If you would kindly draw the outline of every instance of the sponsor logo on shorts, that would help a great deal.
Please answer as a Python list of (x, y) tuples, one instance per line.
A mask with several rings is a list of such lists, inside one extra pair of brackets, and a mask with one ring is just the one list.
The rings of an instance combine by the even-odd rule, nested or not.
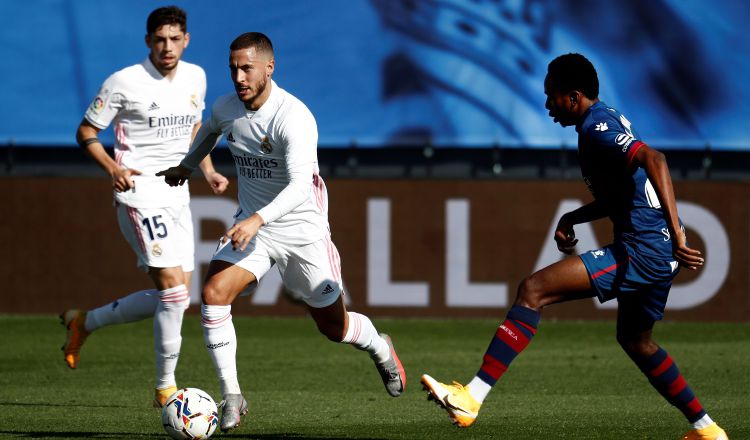
[(322, 294), (325, 295), (329, 294), (333, 292), (334, 292), (334, 290), (331, 286), (330, 284), (327, 284), (325, 288), (323, 289)]
[(161, 246), (160, 248), (159, 244), (154, 244), (151, 252), (153, 257), (159, 257), (161, 256), (163, 252)]

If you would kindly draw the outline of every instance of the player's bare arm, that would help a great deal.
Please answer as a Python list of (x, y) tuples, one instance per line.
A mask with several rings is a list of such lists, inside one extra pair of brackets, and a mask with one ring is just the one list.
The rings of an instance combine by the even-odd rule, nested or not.
[(568, 213), (564, 214), (559, 220), (556, 228), (554, 237), (559, 251), (569, 255), (573, 253), (576, 245), (578, 241), (575, 237), (574, 226), (578, 224), (590, 222), (602, 218), (606, 216), (606, 212), (597, 201), (593, 201), (588, 204)]
[(206, 180), (214, 193), (215, 194), (222, 194), (227, 189), (229, 182), (227, 178), (215, 170), (210, 155), (204, 158), (200, 165), (201, 170)]
[(672, 181), (664, 154), (643, 144), (635, 154), (632, 165), (643, 167), (655, 190), (663, 211), (672, 240), (674, 257), (681, 265), (691, 270), (695, 270), (703, 266), (704, 260), (699, 250), (693, 249), (686, 245), (686, 236), (680, 225)]
[[(228, 179), (216, 171), (213, 165), (212, 160), (209, 153), (200, 163), (200, 168), (206, 180), (214, 193), (215, 194), (222, 194), (227, 188), (229, 183)], [(191, 145), (194, 140), (201, 126), (201, 122), (194, 125), (191, 140)]]
[(112, 187), (118, 192), (123, 192), (136, 187), (131, 175), (141, 175), (140, 171), (133, 169), (126, 169), (117, 164), (107, 152), (98, 138), (98, 133), (100, 129), (94, 126), (85, 119), (79, 125), (76, 135), (77, 142), (81, 148), (85, 150), (87, 154), (93, 158), (97, 164), (111, 176), (112, 182)]
[(265, 223), (262, 217), (257, 212), (251, 216), (233, 225), (222, 238), (222, 243), (231, 240), (233, 249), (236, 250), (244, 251), (247, 246), (260, 229)]

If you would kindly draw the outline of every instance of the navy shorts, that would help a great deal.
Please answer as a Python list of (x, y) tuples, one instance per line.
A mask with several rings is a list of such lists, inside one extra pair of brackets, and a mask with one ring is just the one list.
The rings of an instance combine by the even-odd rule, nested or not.
[(679, 271), (679, 265), (672, 259), (662, 259), (648, 255), (639, 254), (625, 243), (614, 243), (603, 248), (589, 251), (579, 255), (587, 270), (593, 287), (600, 302), (605, 302), (616, 297), (621, 306), (626, 305), (630, 308), (640, 309), (655, 321), (662, 319), (672, 281)]

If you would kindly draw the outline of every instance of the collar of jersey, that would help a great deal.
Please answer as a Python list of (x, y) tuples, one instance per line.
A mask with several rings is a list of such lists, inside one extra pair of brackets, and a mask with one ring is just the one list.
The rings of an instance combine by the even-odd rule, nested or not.
[[(165, 80), (168, 82), (174, 82), (179, 74), (179, 70), (175, 74), (171, 81), (167, 80), (158, 70), (153, 64), (149, 56), (148, 55), (142, 63), (146, 71), (154, 78), (158, 80)], [(179, 60), (176, 69), (179, 69), (179, 64), (182, 60)]]
[(592, 112), (594, 110), (600, 107), (607, 107), (602, 101), (598, 101), (589, 107), (584, 113), (580, 119), (580, 120), (576, 125), (576, 131), (580, 133), (585, 122), (588, 118)]

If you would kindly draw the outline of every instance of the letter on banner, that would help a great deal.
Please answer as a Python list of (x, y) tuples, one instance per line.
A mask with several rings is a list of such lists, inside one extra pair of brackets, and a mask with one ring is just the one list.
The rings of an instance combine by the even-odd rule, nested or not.
[(453, 307), (506, 307), (508, 302), (508, 288), (507, 283), (473, 283), (469, 282), (470, 264), (470, 225), (469, 202), (464, 199), (447, 200), (446, 210), (446, 305)]
[(720, 290), (728, 275), (730, 260), (730, 246), (727, 234), (720, 220), (711, 212), (702, 206), (688, 202), (677, 202), (678, 212), (686, 227), (690, 226), (690, 232), (698, 234), (707, 248), (701, 250), (705, 260), (704, 266), (698, 270), (698, 277), (688, 284), (674, 284), (670, 291), (667, 308), (673, 310), (689, 309), (709, 301)]
[(429, 285), (424, 282), (391, 282), (391, 226), (390, 199), (369, 199), (367, 207), (367, 227), (368, 231), (367, 244), (367, 302), (369, 306), (402, 306), (425, 307), (429, 305)]
[[(730, 259), (730, 251), (728, 239), (722, 224), (712, 213), (701, 206), (693, 203), (679, 201), (677, 205), (680, 217), (685, 225), (700, 236), (707, 248), (701, 251), (707, 257), (703, 268), (698, 269), (699, 276), (690, 283), (682, 284), (674, 284), (670, 290), (666, 308), (670, 310), (680, 310), (692, 308), (709, 301), (719, 290), (727, 277)], [(602, 309), (616, 309), (618, 303), (614, 300), (601, 304), (596, 300), (597, 306)]]

